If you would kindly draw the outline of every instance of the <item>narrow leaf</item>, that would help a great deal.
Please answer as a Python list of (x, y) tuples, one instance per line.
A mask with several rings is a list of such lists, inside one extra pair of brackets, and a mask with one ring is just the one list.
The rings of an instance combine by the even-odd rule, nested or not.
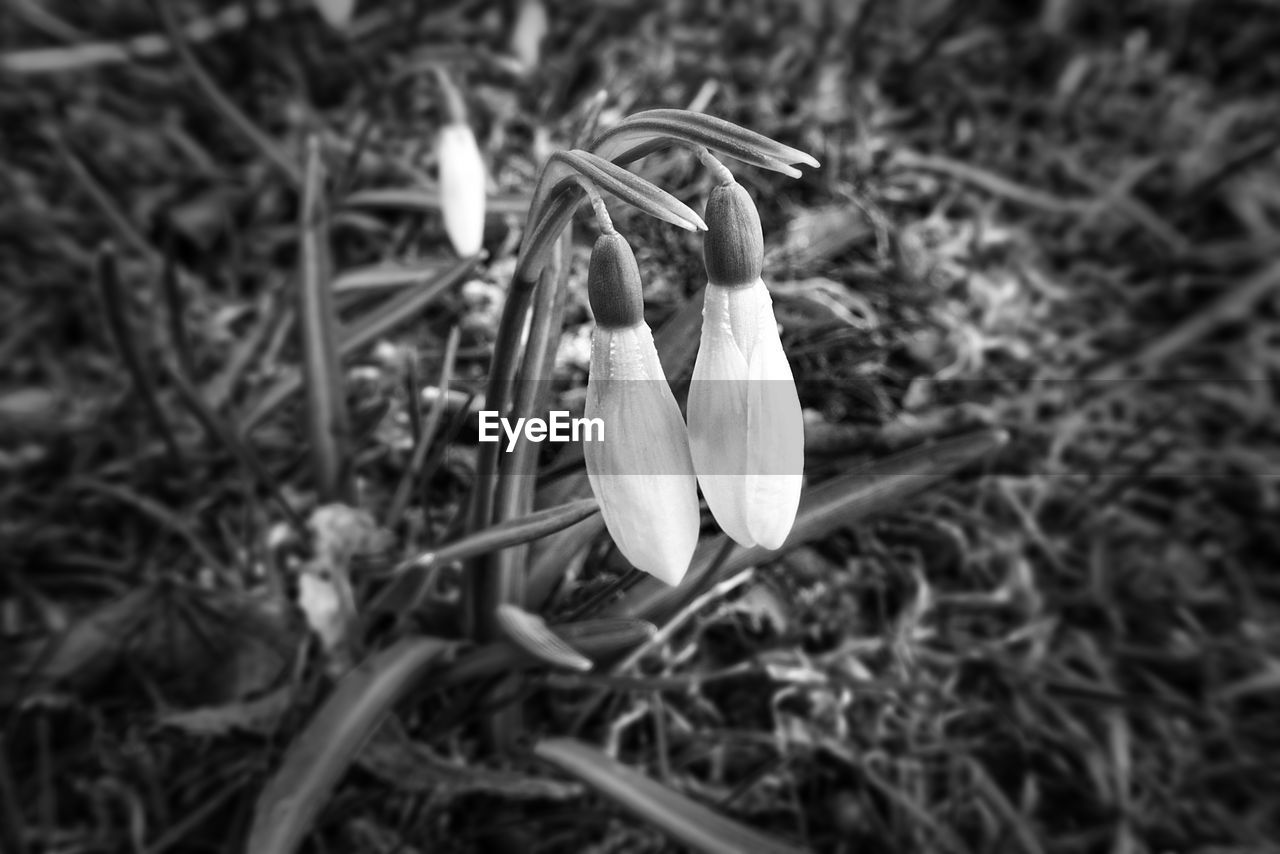
[(251, 444), (235, 432), (225, 420), (218, 417), (191, 383), (174, 367), (164, 364), (167, 377), (176, 389), (183, 404), (197, 420), (212, 440), (222, 443), (241, 463), (257, 482), (267, 490), (301, 541), (306, 543), (310, 537), (306, 524), (282, 493), (278, 480), (272, 475)]
[(445, 546), (434, 552), (427, 552), (414, 559), (408, 566), (418, 568), (470, 558), (497, 550), (527, 543), (565, 528), (599, 512), (598, 504), (592, 497), (540, 511), (502, 523)]
[(454, 643), (436, 638), (408, 638), (360, 663), (337, 684), (336, 688), (289, 749), (283, 763), (259, 796), (246, 850), (250, 854), (290, 854), (297, 849), (320, 810), (364, 744), (397, 703), (428, 669), (449, 659), (455, 650)]
[[(602, 515), (589, 518), (549, 537), (535, 547), (526, 584), (526, 602), (532, 607), (541, 607), (558, 587), (572, 561), (606, 529)], [(572, 495), (590, 494), (590, 486), (584, 469), (565, 479)]]
[(511, 800), (531, 801), (566, 800), (583, 797), (583, 787), (578, 782), (566, 782), (539, 775), (517, 773), (510, 768), (490, 769), (468, 761), (444, 759), (428, 747), (389, 727), (380, 731), (361, 752), (358, 762), (361, 769), (370, 773), (395, 790), (429, 795), (433, 806), (444, 807), (463, 797), (479, 795)]
[(552, 626), (551, 630), (576, 650), (597, 663), (631, 651), (638, 646), (651, 640), (657, 631), (657, 627), (648, 621), (622, 618), (597, 618)]
[[(338, 351), (343, 358), (348, 357), (419, 314), (422, 309), (448, 290), (466, 279), (477, 263), (477, 258), (462, 259), (447, 272), (428, 285), (421, 288), (408, 289), (387, 300), (338, 333)], [(301, 374), (294, 372), (283, 377), (259, 398), (257, 402), (240, 421), (240, 430), (246, 434), (277, 409), (303, 386)]]
[(306, 394), (306, 421), (317, 488), (323, 502), (349, 500), (345, 446), (349, 432), (349, 424), (340, 359), (337, 343), (336, 320), (329, 280), (328, 235), (323, 189), (324, 177), (318, 138), (309, 139), (300, 223), (301, 236), (299, 306)]
[(382, 264), (378, 264), (349, 269), (333, 276), (332, 289), (334, 294), (356, 293), (399, 288), (410, 285), (419, 285), (439, 275), (442, 268), (440, 264), (425, 264), (410, 266)]
[(184, 300), (174, 250), (174, 239), (171, 231), (165, 240), (162, 270), (157, 279), (160, 296), (165, 306), (169, 342), (178, 364), (185, 375), (194, 380), (196, 376), (195, 361), (189, 337), (186, 330)]
[(622, 764), (600, 751), (576, 739), (557, 738), (540, 740), (534, 747), (534, 754), (577, 778), (675, 840), (698, 852), (720, 854), (801, 852), (801, 849), (740, 824)]
[(133, 333), (126, 314), (129, 299), (119, 280), (114, 247), (108, 243), (98, 253), (97, 281), (108, 326), (118, 353), (132, 379), (136, 391), (153, 426), (165, 442), (172, 464), (178, 468), (184, 467), (184, 459), (176, 438), (163, 412), (147, 362), (139, 350), (137, 336)]
[[(358, 191), (346, 197), (343, 202), (344, 207), (386, 209), (416, 212), (437, 212), (443, 208), (442, 193), (436, 189), (408, 188), (384, 188)], [(486, 216), (527, 216), (531, 200), (527, 195), (497, 194), (487, 198)]]
[(510, 603), (503, 603), (496, 610), (496, 624), (499, 630), (508, 640), (533, 657), (552, 666), (583, 672), (592, 670), (593, 662), (568, 644), (548, 626), (540, 616), (529, 613)]
[(391, 610), (397, 612), (415, 605), (417, 596), (406, 596), (406, 591), (413, 588), (408, 576), (414, 576), (431, 567), (472, 558), (505, 548), (521, 545), (557, 532), (598, 514), (599, 508), (595, 500), (588, 498), (540, 511), (496, 525), (431, 551), (425, 552), (397, 567), (395, 571), (397, 576), (371, 602), (367, 610)]
[(169, 39), (191, 78), (215, 110), (234, 128), (256, 147), (290, 184), (296, 187), (303, 183), (303, 176), (296, 164), (280, 147), (277, 142), (260, 130), (236, 104), (218, 85), (199, 62), (187, 41), (186, 35), (178, 23), (174, 10), (175, 3), (160, 2), (156, 6)]
[(527, 222), (532, 225), (523, 243), (515, 276), (518, 281), (535, 282), (561, 232), (567, 226), (584, 195), (585, 184), (610, 193), (654, 217), (688, 230), (705, 231), (707, 227), (698, 214), (682, 202), (646, 180), (587, 151), (556, 151), (543, 168), (531, 205)]
[(577, 183), (584, 179), (653, 217), (688, 230), (706, 230), (706, 226), (697, 213), (661, 188), (615, 164), (588, 151), (556, 151), (549, 159), (543, 171), (530, 206), (531, 215), (537, 219), (544, 213), (548, 198), (562, 191), (569, 179)]
[[(460, 328), (454, 325), (447, 339), (439, 378), (436, 387), (439, 393), (432, 405), (430, 417), (424, 425), (421, 420), (419, 403), (420, 394), (415, 381), (411, 386), (411, 417), (416, 418), (414, 434), (415, 442), (409, 463), (403, 470), (386, 515), (385, 527), (392, 530), (397, 527), (408, 504), (414, 487), (419, 484), (425, 465), (428, 451), (433, 445), (436, 432), (442, 422), (448, 406), (448, 393), (460, 338)], [(414, 373), (414, 360), (410, 359), (410, 375)]]
[(790, 164), (800, 163), (813, 167), (819, 166), (819, 162), (806, 153), (719, 118), (683, 110), (659, 109), (634, 114), (599, 136), (590, 147), (599, 156), (619, 164), (631, 162), (657, 150), (682, 142), (715, 150), (749, 164), (780, 172), (796, 179), (801, 173)]

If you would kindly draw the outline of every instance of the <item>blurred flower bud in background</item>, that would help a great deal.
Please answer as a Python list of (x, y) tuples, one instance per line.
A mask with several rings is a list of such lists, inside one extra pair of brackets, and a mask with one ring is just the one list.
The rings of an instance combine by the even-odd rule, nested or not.
[(354, 15), (356, 0), (313, 0), (316, 9), (331, 27), (341, 31), (347, 27)]
[(482, 249), (484, 231), (486, 198), (486, 170), (472, 130), (466, 122), (451, 122), (442, 127), (438, 135), (437, 146), (442, 206), (445, 230), (454, 249), (462, 258), (474, 255)]
[(538, 67), (541, 57), (541, 46), (549, 27), (548, 12), (542, 0), (517, 0), (515, 18), (512, 28), (509, 43), (509, 50), (521, 64), (527, 73)]

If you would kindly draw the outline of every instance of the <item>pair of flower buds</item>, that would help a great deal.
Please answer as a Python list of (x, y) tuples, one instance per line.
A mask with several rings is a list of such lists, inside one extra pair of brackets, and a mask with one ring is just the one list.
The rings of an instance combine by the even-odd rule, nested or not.
[(714, 188), (707, 203), (704, 257), (708, 276), (701, 339), (688, 396), (687, 427), (660, 364), (649, 325), (644, 322), (640, 275), (634, 253), (621, 235), (607, 232), (596, 241), (589, 266), (588, 295), (595, 319), (585, 416), (604, 423), (604, 441), (584, 443), (587, 473), (605, 522), (619, 550), (633, 565), (669, 584), (679, 584), (690, 565), (702, 525), (696, 488), (700, 485), (709, 509), (724, 532), (741, 546), (781, 547), (793, 526), (801, 490), (804, 452), (802, 415), (793, 376), (781, 344), (769, 293), (762, 279), (763, 239), (759, 213), (745, 189), (730, 179)]

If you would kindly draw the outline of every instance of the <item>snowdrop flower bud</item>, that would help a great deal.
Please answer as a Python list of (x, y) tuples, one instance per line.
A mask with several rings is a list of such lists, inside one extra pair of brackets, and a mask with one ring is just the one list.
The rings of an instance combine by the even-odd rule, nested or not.
[(355, 0), (314, 0), (314, 4), (320, 14), (333, 29), (342, 30), (348, 26), (354, 14), (356, 4)]
[(525, 71), (531, 71), (538, 66), (541, 53), (541, 46), (549, 28), (548, 13), (542, 0), (519, 0), (516, 16), (509, 43), (511, 51), (520, 62)]
[(596, 319), (585, 409), (585, 419), (600, 419), (603, 425), (603, 441), (584, 441), (584, 453), (589, 481), (608, 529), (622, 554), (636, 567), (671, 585), (679, 583), (688, 569), (697, 542), (700, 524), (696, 484), (684, 421), (661, 367), (650, 328), (644, 321), (640, 277), (635, 257), (625, 239), (615, 233), (602, 235), (593, 247), (588, 276), (588, 297)]
[(700, 347), (694, 369), (687, 407), (691, 452), (704, 497), (717, 522), (732, 539), (744, 546), (780, 547), (790, 532), (797, 512), (803, 473), (803, 419), (793, 376), (780, 340), (769, 293), (762, 280), (763, 238), (758, 212), (747, 191), (734, 181), (717, 186), (711, 193), (704, 218), (708, 227), (703, 250), (708, 277)]
[(450, 121), (439, 130), (437, 148), (442, 205), (445, 230), (454, 249), (460, 256), (468, 257), (480, 251), (483, 241), (486, 199), (486, 170), (472, 130), (465, 121)]

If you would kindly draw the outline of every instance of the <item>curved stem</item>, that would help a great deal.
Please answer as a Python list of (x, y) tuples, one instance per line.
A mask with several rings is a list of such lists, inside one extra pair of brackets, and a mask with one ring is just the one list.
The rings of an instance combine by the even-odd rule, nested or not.
[(736, 179), (730, 170), (704, 146), (696, 146), (695, 150), (700, 161), (711, 173), (717, 184), (722, 185), (734, 183)]
[(616, 234), (609, 212), (602, 196), (590, 182), (584, 181), (582, 184), (592, 205), (596, 220), (603, 233), (611, 235)]
[(465, 101), (458, 88), (443, 67), (438, 64), (431, 68), (436, 77), (441, 96), (442, 106), (442, 112), (445, 123), (467, 124), (468, 115)]

